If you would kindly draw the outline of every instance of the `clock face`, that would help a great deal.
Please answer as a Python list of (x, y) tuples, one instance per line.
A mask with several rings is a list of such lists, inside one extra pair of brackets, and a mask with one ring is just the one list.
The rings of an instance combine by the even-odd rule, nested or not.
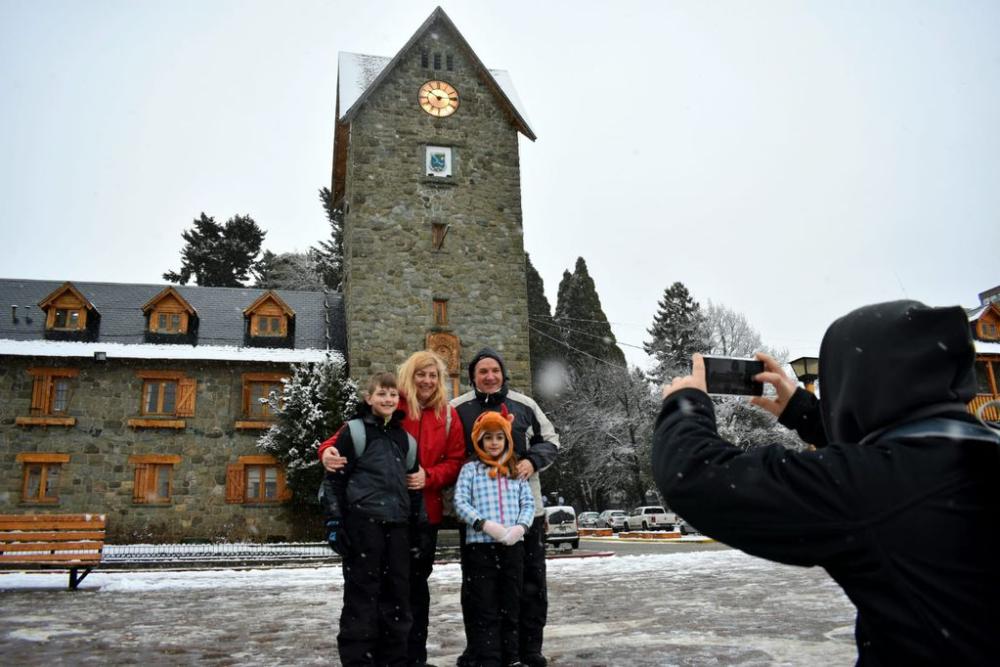
[(429, 81), (421, 86), (418, 97), (421, 108), (430, 115), (438, 117), (447, 117), (456, 111), (459, 105), (459, 98), (458, 91), (445, 81)]

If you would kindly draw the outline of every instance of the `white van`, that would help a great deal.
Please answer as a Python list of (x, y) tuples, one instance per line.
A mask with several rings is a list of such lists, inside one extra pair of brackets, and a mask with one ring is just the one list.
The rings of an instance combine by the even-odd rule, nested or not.
[(579, 536), (575, 510), (570, 506), (550, 506), (544, 508), (545, 518), (544, 530), (546, 546), (551, 546), (558, 548), (565, 544), (569, 544), (571, 549), (579, 548)]

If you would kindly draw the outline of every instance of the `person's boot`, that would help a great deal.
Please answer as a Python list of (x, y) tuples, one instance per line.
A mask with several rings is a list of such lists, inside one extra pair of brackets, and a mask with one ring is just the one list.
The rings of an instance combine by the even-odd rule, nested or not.
[(520, 664), (524, 667), (547, 667), (548, 662), (546, 657), (540, 653), (532, 653), (530, 654), (526, 654), (522, 656)]

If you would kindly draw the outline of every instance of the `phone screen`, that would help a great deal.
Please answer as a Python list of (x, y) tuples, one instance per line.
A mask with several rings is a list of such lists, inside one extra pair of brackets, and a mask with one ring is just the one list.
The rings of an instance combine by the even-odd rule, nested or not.
[(764, 370), (763, 362), (750, 359), (705, 356), (704, 360), (705, 364), (707, 392), (711, 394), (742, 395), (752, 395), (759, 396), (763, 394), (763, 383), (753, 381), (754, 376)]

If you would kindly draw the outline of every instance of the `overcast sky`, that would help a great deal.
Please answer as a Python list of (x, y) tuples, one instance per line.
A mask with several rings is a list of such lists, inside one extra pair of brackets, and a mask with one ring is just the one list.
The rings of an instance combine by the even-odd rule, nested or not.
[[(1000, 2), (524, 2), (445, 2), (443, 7), (488, 68), (508, 69), (539, 140), (520, 140), (525, 243), (553, 301), (562, 271), (584, 256), (619, 342), (641, 345), (664, 289), (678, 279), (702, 302), (720, 302), (745, 313), (771, 347), (787, 347), (792, 356), (815, 354), (827, 323), (864, 303), (909, 297), (937, 305), (978, 303), (976, 294), (1000, 283)], [(160, 283), (163, 271), (180, 268), (181, 233), (202, 210), (220, 221), (248, 213), (268, 232), (264, 247), (275, 252), (302, 251), (329, 234), (315, 191), (330, 182), (338, 50), (393, 56), (439, 3), (415, 1), (175, 2), (0, 0), (0, 277)], [(647, 366), (642, 351), (623, 347), (631, 363)]]

